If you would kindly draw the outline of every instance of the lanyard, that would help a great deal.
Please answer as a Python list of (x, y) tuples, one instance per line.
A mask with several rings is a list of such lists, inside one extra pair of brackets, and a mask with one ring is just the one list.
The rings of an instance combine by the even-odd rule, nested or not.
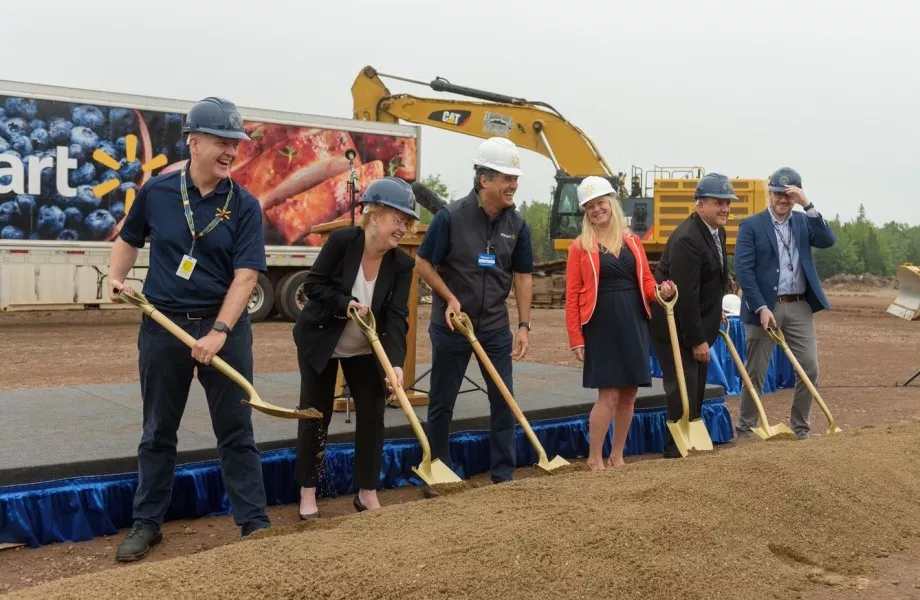
[(227, 209), (231, 200), (233, 192), (233, 183), (230, 179), (230, 189), (222, 209), (218, 209), (215, 217), (202, 232), (196, 234), (194, 224), (194, 218), (191, 209), (187, 190), (186, 175), (186, 171), (184, 167), (181, 171), (181, 186), (180, 188), (184, 211), (186, 219), (192, 238), (192, 244), (188, 255), (192, 257), (196, 242), (214, 229), (222, 220), (229, 219), (230, 213)]
[(790, 230), (790, 234), (788, 239), (786, 238), (781, 229), (774, 220), (774, 228), (787, 252), (789, 259), (787, 267), (791, 272), (794, 268), (792, 263), (791, 242), (792, 236), (791, 227), (791, 223), (787, 222)]

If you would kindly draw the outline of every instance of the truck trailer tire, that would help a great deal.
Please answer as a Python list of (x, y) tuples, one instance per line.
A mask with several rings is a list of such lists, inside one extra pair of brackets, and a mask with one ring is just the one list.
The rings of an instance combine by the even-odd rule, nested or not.
[(305, 302), (303, 287), (308, 274), (308, 270), (303, 270), (290, 273), (284, 276), (279, 282), (276, 291), (276, 295), (279, 312), (285, 319), (291, 322), (296, 322)]
[(259, 322), (265, 320), (273, 311), (275, 300), (275, 296), (274, 289), (266, 274), (260, 273), (250, 298), (247, 308), (252, 322)]

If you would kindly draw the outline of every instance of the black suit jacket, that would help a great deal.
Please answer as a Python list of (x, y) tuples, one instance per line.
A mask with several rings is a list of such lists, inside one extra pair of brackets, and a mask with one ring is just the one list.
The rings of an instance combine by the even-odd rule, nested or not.
[[(681, 223), (669, 238), (655, 273), (656, 281), (660, 283), (666, 280), (674, 281), (678, 289), (678, 298), (674, 311), (680, 346), (693, 347), (705, 342), (712, 346), (717, 338), (721, 321), (723, 297), (727, 289), (728, 279), (727, 256), (724, 267), (720, 265), (715, 241), (706, 223), (694, 212), (688, 219)], [(651, 334), (662, 340), (670, 340), (665, 310), (656, 301), (652, 308)], [(725, 230), (720, 226), (719, 235), (723, 258), (725, 255)]]
[[(307, 301), (294, 326), (293, 334), (298, 351), (317, 372), (324, 370), (348, 321), (347, 304), (354, 299), (351, 292), (363, 255), (365, 238), (363, 230), (357, 227), (349, 227), (332, 232), (323, 246), (305, 281)], [(376, 321), (378, 336), (392, 366), (401, 368), (405, 359), (408, 324), (408, 297), (413, 275), (414, 261), (404, 250), (395, 247), (384, 255), (376, 281), (371, 306)]]

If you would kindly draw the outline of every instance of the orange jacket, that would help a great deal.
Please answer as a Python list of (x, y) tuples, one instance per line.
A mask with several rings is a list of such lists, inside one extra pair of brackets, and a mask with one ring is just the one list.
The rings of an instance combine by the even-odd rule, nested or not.
[[(566, 274), (566, 312), (565, 317), (571, 350), (585, 345), (581, 327), (590, 321), (596, 305), (600, 259), (597, 249), (589, 253), (584, 250), (580, 239), (576, 239), (569, 245)], [(624, 243), (628, 245), (636, 259), (637, 280), (641, 283), (642, 297), (647, 319), (651, 318), (650, 302), (655, 301), (655, 288), (657, 283), (651, 272), (646, 255), (640, 239), (632, 232), (623, 232)]]

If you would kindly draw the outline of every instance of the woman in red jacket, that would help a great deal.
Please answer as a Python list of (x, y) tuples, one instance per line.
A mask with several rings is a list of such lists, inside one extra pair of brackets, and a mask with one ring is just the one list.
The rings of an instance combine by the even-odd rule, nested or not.
[[(566, 321), (570, 344), (578, 360), (583, 362), (583, 387), (598, 389), (598, 398), (590, 414), (589, 425), (590, 448), (587, 465), (593, 470), (604, 469), (602, 449), (612, 419), (614, 423), (613, 446), (608, 466), (617, 467), (624, 464), (623, 454), (638, 388), (651, 386), (648, 320), (651, 316), (650, 303), (655, 301), (656, 282), (652, 274), (640, 238), (629, 231), (621, 206), (609, 181), (601, 177), (591, 176), (584, 179), (577, 190), (579, 204), (584, 212), (581, 235), (571, 243), (567, 260)], [(673, 282), (667, 281), (660, 285), (662, 297), (668, 299), (674, 295)]]

